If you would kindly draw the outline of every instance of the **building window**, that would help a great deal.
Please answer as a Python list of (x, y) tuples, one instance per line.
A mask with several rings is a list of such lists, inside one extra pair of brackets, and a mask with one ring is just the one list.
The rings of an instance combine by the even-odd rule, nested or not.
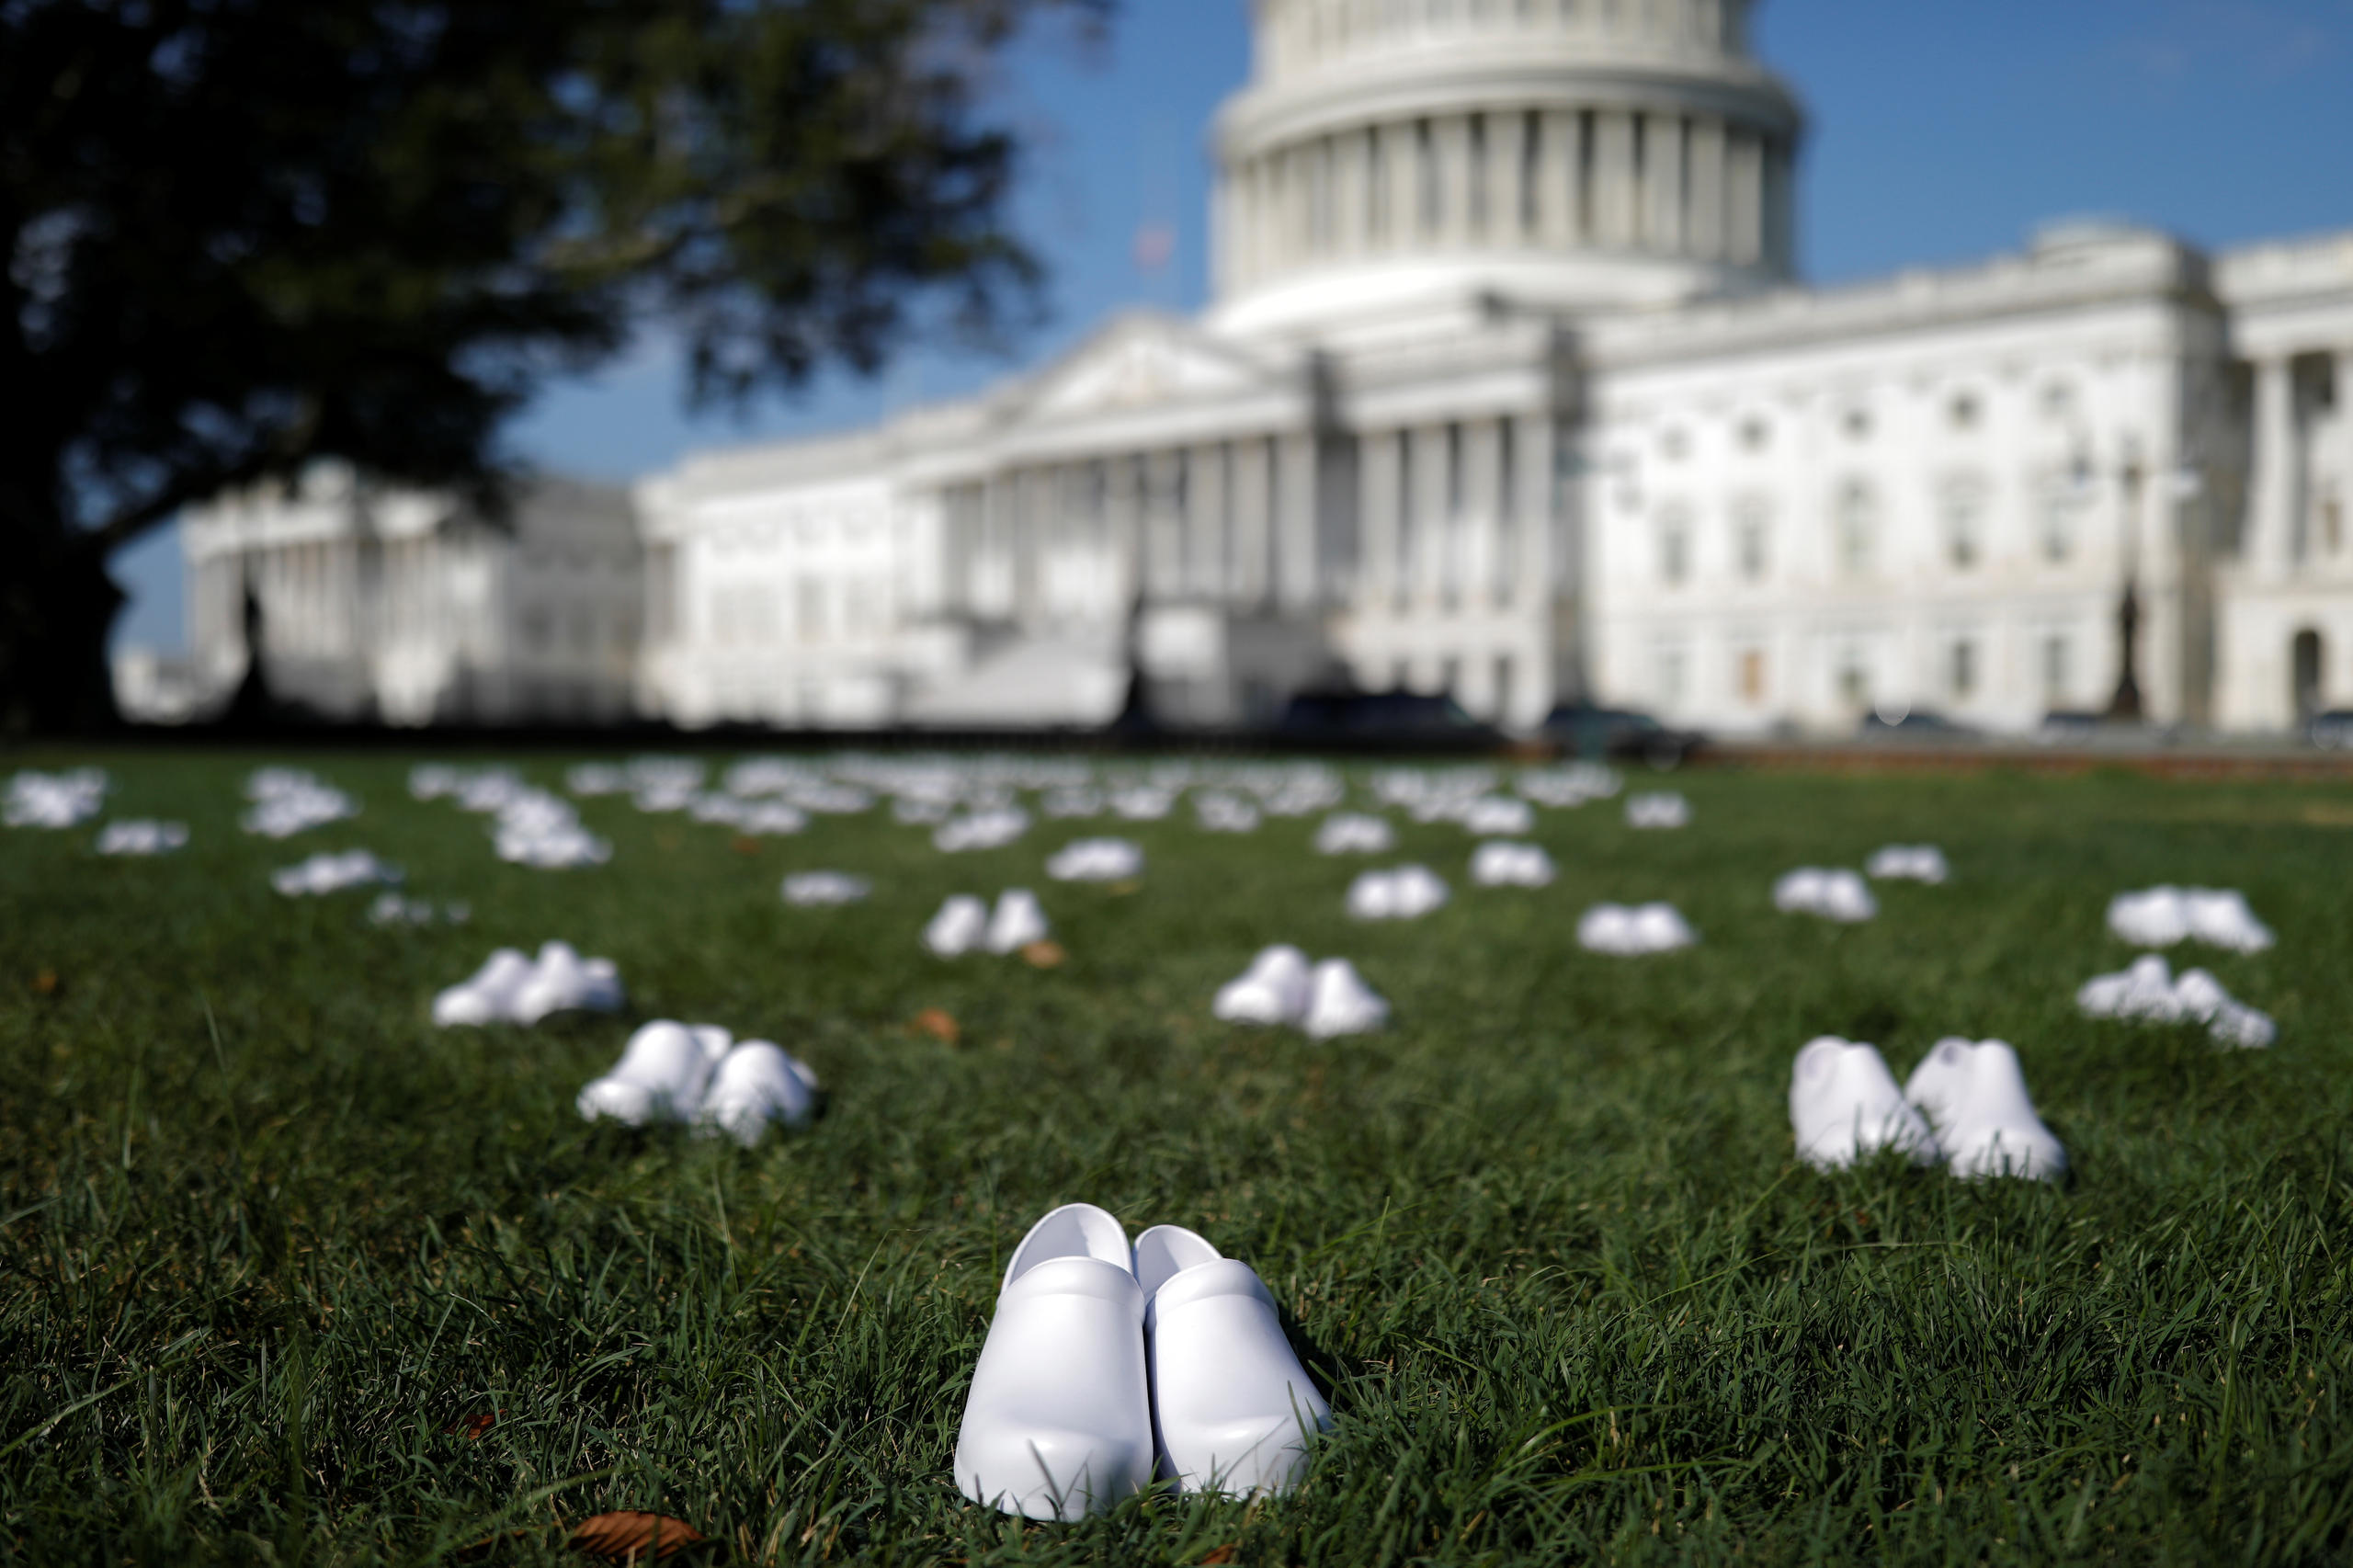
[(1946, 483), (1939, 497), (1945, 551), (1949, 564), (1956, 572), (1970, 572), (1979, 563), (1984, 553), (1983, 521), (1984, 507), (1984, 489), (1975, 479), (1959, 478)]
[(1842, 420), (1843, 432), (1851, 439), (1859, 440), (1867, 439), (1870, 436), (1872, 426), (1871, 416), (1868, 411), (1860, 408), (1855, 408), (1847, 412)]
[(1689, 449), (1689, 439), (1687, 432), (1678, 426), (1665, 430), (1662, 437), (1661, 445), (1665, 457), (1671, 461), (1679, 461), (1688, 456)]
[(1661, 517), (1659, 538), (1659, 562), (1661, 578), (1669, 586), (1682, 585), (1690, 576), (1690, 531), (1688, 513), (1677, 506), (1665, 509)]
[(1678, 648), (1661, 649), (1657, 656), (1657, 681), (1658, 699), (1662, 705), (1671, 707), (1680, 704), (1685, 695), (1685, 660), (1683, 652)]
[(1741, 577), (1747, 583), (1762, 582), (1769, 570), (1770, 505), (1762, 497), (1751, 496), (1735, 503), (1733, 522), (1735, 554)]
[(1764, 650), (1756, 648), (1749, 648), (1742, 651), (1737, 660), (1736, 676), (1737, 689), (1743, 701), (1752, 706), (1763, 702), (1766, 693), (1766, 665)]
[(824, 585), (821, 578), (802, 577), (797, 585), (796, 613), (796, 629), (801, 641), (805, 642), (821, 642), (826, 634), (826, 608)]
[(1949, 647), (1949, 686), (1951, 697), (1957, 701), (1965, 701), (1973, 696), (1976, 687), (1977, 668), (1976, 643), (1965, 638), (1955, 641)]
[(1508, 721), (1512, 712), (1514, 691), (1515, 662), (1511, 654), (1501, 654), (1495, 657), (1493, 674), (1492, 711), (1497, 719)]
[(2053, 633), (2044, 637), (2041, 653), (2041, 672), (2044, 701), (2052, 707), (2063, 706), (2067, 699), (2071, 676), (2071, 652), (2069, 637), (2063, 633)]
[(2074, 552), (2077, 506), (2076, 491), (2066, 475), (2054, 473), (2044, 482), (2039, 497), (2040, 551), (2045, 562), (2056, 565), (2067, 562)]
[(1840, 699), (1849, 710), (1859, 710), (1870, 705), (1870, 684), (1868, 667), (1861, 649), (1849, 647), (1842, 655), (1837, 676), (1837, 687)]
[(2344, 541), (2344, 509), (2342, 500), (2336, 490), (2324, 491), (2318, 501), (2319, 533), (2323, 551), (2331, 555), (2341, 553)]
[(1877, 520), (1875, 497), (1868, 485), (1859, 481), (1847, 483), (1838, 494), (1836, 515), (1836, 545), (1840, 572), (1848, 578), (1867, 577), (1873, 570)]
[(1751, 418), (1743, 422), (1739, 428), (1738, 439), (1743, 449), (1751, 452), (1760, 452), (1768, 446), (1770, 438), (1770, 427), (1763, 419)]
[(2075, 413), (2075, 398), (2074, 388), (2068, 382), (2053, 381), (2042, 389), (2040, 399), (2041, 411), (2045, 418), (2053, 422), (2064, 422)]
[(1954, 429), (1964, 431), (1974, 429), (1979, 423), (1981, 411), (1979, 402), (1973, 394), (1962, 393), (1952, 398), (1948, 406), (1948, 419)]

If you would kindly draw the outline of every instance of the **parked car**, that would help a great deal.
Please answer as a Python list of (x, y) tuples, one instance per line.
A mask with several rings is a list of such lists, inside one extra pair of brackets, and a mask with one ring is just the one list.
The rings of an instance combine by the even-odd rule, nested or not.
[(2337, 709), (2316, 713), (2306, 722), (2305, 734), (2312, 744), (2322, 749), (2353, 750), (2353, 709)]
[(1865, 738), (1898, 737), (1909, 740), (1940, 740), (1972, 738), (1980, 733), (1973, 728), (1958, 722), (1932, 710), (1914, 709), (1890, 720), (1874, 711), (1865, 713), (1859, 724), (1859, 734)]
[(1285, 744), (1371, 749), (1391, 744), (1413, 748), (1481, 751), (1503, 745), (1505, 738), (1498, 730), (1469, 714), (1450, 695), (1432, 695), (1405, 691), (1372, 692), (1328, 689), (1303, 691), (1291, 697), (1275, 726), (1275, 738)]
[(1641, 760), (1660, 770), (1675, 767), (1707, 742), (1699, 732), (1674, 729), (1645, 711), (1581, 703), (1565, 703), (1555, 707), (1542, 723), (1542, 733), (1570, 755), (1589, 760)]

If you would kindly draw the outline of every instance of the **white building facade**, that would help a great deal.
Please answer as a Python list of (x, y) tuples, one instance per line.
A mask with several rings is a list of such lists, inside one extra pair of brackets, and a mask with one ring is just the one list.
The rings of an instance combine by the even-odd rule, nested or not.
[[(492, 526), (449, 497), (370, 488), (342, 469), (324, 467), (293, 487), (273, 486), (219, 498), (182, 520), (194, 708), (225, 698), (258, 653), (273, 696), (341, 721), (373, 719), (402, 726), (434, 722), (606, 722), (632, 717), (645, 589), (639, 535), (629, 493), (618, 487), (546, 479), (524, 489), (505, 526)], [(252, 599), (260, 647), (248, 647), (247, 600)]]
[(1100, 724), (1119, 713), (1137, 674), (1155, 718), (1176, 726), (1256, 722), (1309, 685), (1449, 691), (1474, 714), (1523, 728), (1567, 699), (1631, 704), (1724, 734), (1850, 731), (1864, 713), (1927, 709), (1995, 730), (2112, 706), (2128, 666), (2148, 718), (2226, 730), (2278, 730), (2353, 698), (2353, 233), (2208, 256), (2162, 233), (2110, 222), (2052, 225), (2016, 256), (1823, 290), (1797, 282), (1794, 187), (1804, 129), (1798, 99), (1748, 51), (1748, 0), (1257, 0), (1254, 74), (1214, 124), (1213, 302), (1199, 318), (1126, 315), (1039, 372), (844, 437), (699, 454), (637, 487), (645, 609), (632, 698), (650, 717), (816, 726)]

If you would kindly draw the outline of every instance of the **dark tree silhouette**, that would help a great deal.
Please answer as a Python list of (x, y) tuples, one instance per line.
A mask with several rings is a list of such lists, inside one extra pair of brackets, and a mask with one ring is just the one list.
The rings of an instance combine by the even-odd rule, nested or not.
[(192, 502), (333, 456), (389, 482), (455, 488), (496, 513), (510, 477), (497, 432), (548, 374), (596, 364), (650, 323), (678, 333), (698, 400), (728, 400), (800, 385), (828, 361), (871, 372), (911, 332), (938, 326), (986, 342), (1037, 311), (1039, 267), (1006, 220), (1018, 142), (984, 103), (981, 76), (1029, 19), (1052, 10), (1098, 27), (1108, 0), (0, 0), (0, 244), (7, 254), (0, 373), (10, 428), (0, 447), (0, 732), (91, 727), (114, 717), (103, 646), (121, 596), (104, 570), (109, 553)]

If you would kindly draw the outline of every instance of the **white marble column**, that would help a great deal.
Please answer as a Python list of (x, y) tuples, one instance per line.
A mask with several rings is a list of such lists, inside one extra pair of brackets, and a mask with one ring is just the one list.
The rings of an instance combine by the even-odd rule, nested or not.
[(1343, 257), (1354, 258), (1368, 249), (1370, 230), (1370, 131), (1350, 131), (1335, 139), (1337, 186), (1336, 252)]
[(1232, 453), (1235, 596), (1245, 605), (1262, 606), (1271, 599), (1274, 586), (1271, 506), (1272, 478), (1267, 442), (1254, 437), (1236, 443)]
[(1467, 117), (1450, 114), (1434, 121), (1433, 131), (1438, 169), (1438, 213), (1437, 236), (1440, 244), (1449, 249), (1463, 246), (1469, 239), (1469, 203), (1470, 163)]
[(1702, 260), (1720, 260), (1723, 252), (1724, 192), (1723, 187), (1725, 146), (1722, 122), (1713, 119), (1699, 119), (1691, 125), (1688, 144), (1689, 187), (1686, 194), (1685, 246), (1689, 253)]
[(2337, 351), (2333, 365), (2336, 438), (2335, 458), (2334, 492), (2339, 515), (2339, 550), (2345, 549), (2344, 540), (2353, 533), (2353, 347)]
[(1397, 598), (1398, 563), (1397, 532), (1400, 525), (1398, 441), (1390, 432), (1361, 434), (1358, 443), (1360, 518), (1362, 528), (1358, 575), (1352, 597), (1358, 605), (1389, 607)]
[(1423, 237), (1421, 147), (1417, 127), (1413, 120), (1392, 121), (1382, 129), (1384, 174), (1387, 185), (1383, 248), (1392, 251), (1408, 250), (1418, 244)]
[(1502, 458), (1498, 422), (1482, 417), (1463, 426), (1461, 457), (1464, 463), (1461, 557), (1459, 565), (1464, 604), (1476, 611), (1495, 603), (1500, 598), (1497, 563), (1500, 557), (1503, 488), (1499, 465)]
[(1641, 241), (1644, 248), (1674, 255), (1683, 248), (1682, 221), (1684, 207), (1684, 124), (1679, 115), (1654, 114), (1647, 117), (1644, 133), (1643, 190), (1645, 210)]
[(2277, 356), (2257, 360), (2254, 366), (2253, 472), (2249, 491), (2247, 541), (2243, 552), (2258, 577), (2277, 580), (2289, 571), (2296, 454), (2290, 359)]
[(1761, 259), (1763, 181), (1761, 147), (1754, 132), (1739, 130), (1727, 141), (1725, 175), (1726, 208), (1725, 259), (1738, 266), (1754, 266)]
[(1542, 115), (1536, 178), (1539, 243), (1550, 248), (1563, 248), (1574, 239), (1579, 171), (1578, 118), (1571, 111), (1551, 110)]
[(1533, 193), (1529, 181), (1529, 116), (1518, 108), (1508, 108), (1491, 115), (1488, 119), (1489, 210), (1488, 244), (1498, 247), (1519, 248), (1528, 243), (1534, 227), (1530, 209)]
[(1517, 472), (1513, 494), (1515, 511), (1514, 549), (1507, 564), (1508, 603), (1522, 609), (1530, 608), (1548, 601), (1556, 572), (1552, 562), (1552, 517), (1556, 483), (1553, 459), (1552, 419), (1549, 415), (1523, 415), (1516, 418), (1512, 454)]
[(1600, 110), (1594, 118), (1595, 150), (1591, 166), (1596, 187), (1592, 199), (1595, 233), (1588, 238), (1604, 246), (1625, 248), (1634, 242), (1637, 212), (1633, 153), (1633, 120), (1628, 113), (1615, 110)]
[(1449, 506), (1447, 438), (1444, 426), (1417, 427), (1409, 433), (1413, 445), (1410, 503), (1414, 526), (1408, 563), (1408, 596), (1416, 606), (1427, 606), (1446, 597), (1452, 585), (1449, 557), (1456, 522)]
[(1299, 611), (1313, 608), (1317, 595), (1315, 548), (1315, 442), (1311, 435), (1291, 432), (1277, 438), (1276, 460), (1278, 465), (1276, 529), (1279, 601), (1286, 610)]

